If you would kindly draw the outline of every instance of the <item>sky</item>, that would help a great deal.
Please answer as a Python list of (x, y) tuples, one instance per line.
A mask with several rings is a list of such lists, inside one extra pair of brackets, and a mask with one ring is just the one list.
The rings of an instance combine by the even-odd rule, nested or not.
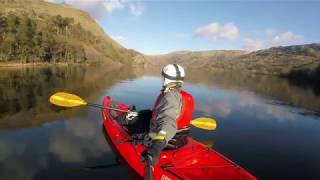
[(282, 1), (244, 0), (231, 1), (227, 0), (223, 1), (181, 0), (171, 1), (165, 0), (150, 1), (135, 0), (137, 1), (127, 0), (46, 0), (55, 3), (66, 3), (80, 9), (87, 11), (103, 28), (108, 35), (126, 48), (134, 49), (145, 54), (163, 54), (177, 51), (192, 50), (190, 51), (232, 49), (252, 51), (277, 46), (282, 46), (299, 44), (316, 43), (320, 43), (320, 0), (316, 1), (294, 1), (286, 0)]

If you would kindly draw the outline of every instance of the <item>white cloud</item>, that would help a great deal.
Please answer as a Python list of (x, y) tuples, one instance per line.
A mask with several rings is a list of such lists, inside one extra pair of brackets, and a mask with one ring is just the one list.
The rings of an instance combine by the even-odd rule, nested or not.
[(200, 27), (195, 31), (195, 35), (201, 37), (207, 37), (214, 40), (220, 39), (231, 40), (237, 38), (239, 32), (237, 27), (232, 23), (220, 24), (215, 22), (204, 26)]
[(130, 11), (132, 15), (137, 16), (139, 16), (143, 13), (144, 7), (143, 3), (140, 1), (136, 1), (138, 2), (133, 2), (129, 4)]
[(294, 34), (291, 32), (287, 32), (274, 36), (269, 42), (268, 40), (268, 45), (273, 46), (289, 44), (298, 42), (302, 42), (304, 38), (303, 36)]
[(110, 14), (115, 10), (118, 9), (123, 9), (124, 7), (123, 3), (119, 0), (112, 0), (108, 1), (103, 1), (103, 6), (104, 6), (107, 13)]
[(118, 41), (116, 42), (120, 42), (120, 43), (126, 40), (126, 38), (120, 35), (116, 36), (111, 36), (112, 39)]
[(288, 32), (281, 33), (273, 36), (269, 39), (264, 40), (248, 38), (244, 40), (243, 49), (251, 51), (254, 50), (262, 49), (276, 46), (293, 45), (293, 44), (302, 43), (304, 39), (305, 38), (301, 35), (298, 35), (288, 31)]
[(143, 13), (144, 7), (144, 5), (142, 1), (125, 0), (58, 0), (60, 1), (54, 0), (46, 0), (44, 1), (52, 2), (56, 2), (65, 3), (73, 6), (74, 7), (78, 8), (87, 12), (93, 17), (96, 19), (102, 19), (107, 17), (114, 12), (118, 10), (122, 10), (124, 9), (130, 11), (131, 14), (135, 16), (139, 16)]

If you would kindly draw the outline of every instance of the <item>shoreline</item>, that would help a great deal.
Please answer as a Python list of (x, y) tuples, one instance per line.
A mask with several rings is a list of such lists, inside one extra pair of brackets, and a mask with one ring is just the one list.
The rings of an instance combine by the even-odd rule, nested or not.
[(74, 63), (0, 63), (0, 68), (18, 67), (24, 67), (41, 66), (51, 66), (56, 65), (60, 66), (77, 65), (88, 65), (90, 64), (82, 63), (84, 64)]

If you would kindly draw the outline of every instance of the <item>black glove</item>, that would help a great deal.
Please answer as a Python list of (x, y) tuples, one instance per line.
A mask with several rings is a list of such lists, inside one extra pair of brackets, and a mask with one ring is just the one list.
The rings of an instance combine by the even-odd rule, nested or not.
[(145, 138), (144, 134), (132, 134), (131, 136), (132, 144), (135, 145), (139, 145), (144, 143), (144, 136)]
[(141, 155), (142, 157), (142, 162), (146, 162), (148, 160), (148, 156), (151, 157), (151, 164), (153, 165), (157, 163), (158, 163), (161, 150), (165, 147), (166, 143), (166, 141), (164, 140), (153, 140), (152, 143), (151, 147), (147, 147), (146, 150), (143, 151)]
[(149, 147), (152, 145), (152, 139), (147, 133), (144, 137), (143, 142), (144, 146), (148, 148)]

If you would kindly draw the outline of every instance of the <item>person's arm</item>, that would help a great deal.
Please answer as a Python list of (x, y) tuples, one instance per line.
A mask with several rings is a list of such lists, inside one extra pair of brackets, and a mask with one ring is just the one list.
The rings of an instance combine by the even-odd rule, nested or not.
[(152, 142), (150, 147), (148, 147), (146, 151), (142, 155), (145, 156), (150, 155), (152, 158), (152, 163), (154, 164), (158, 162), (159, 156), (161, 151), (166, 145), (174, 136), (176, 134), (177, 130), (176, 118), (180, 115), (182, 103), (181, 99), (181, 95), (178, 92), (174, 91), (173, 92), (169, 92), (165, 94), (159, 103), (158, 107), (157, 108), (157, 113), (155, 119), (155, 125), (158, 133), (152, 138)]
[(155, 121), (157, 129), (158, 134), (152, 139), (156, 139), (158, 135), (159, 140), (163, 135), (167, 143), (169, 141), (175, 136), (177, 129), (177, 125), (176, 120), (180, 114), (181, 113), (182, 101), (180, 93), (177, 91), (172, 91), (165, 94), (159, 103), (157, 110), (157, 115), (156, 113)]

